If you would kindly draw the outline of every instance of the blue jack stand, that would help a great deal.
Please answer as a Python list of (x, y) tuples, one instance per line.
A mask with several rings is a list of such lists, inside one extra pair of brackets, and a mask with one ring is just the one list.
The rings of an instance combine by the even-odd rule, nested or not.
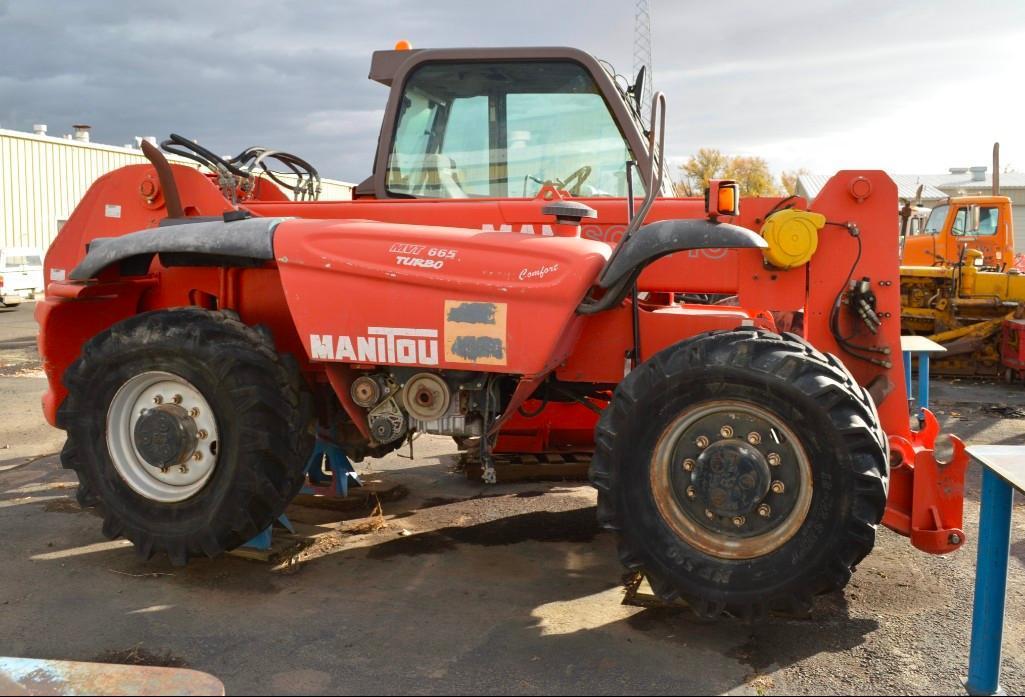
[(309, 484), (319, 486), (321, 490), (309, 485), (303, 486), (302, 493), (306, 494), (323, 493), (323, 488), (330, 483), (335, 496), (346, 497), (350, 486), (361, 487), (362, 483), (342, 448), (330, 442), (318, 438), (313, 452), (307, 464), (306, 471)]
[[(350, 486), (361, 487), (362, 483), (342, 448), (321, 438), (317, 438), (314, 450), (306, 465), (305, 471), (308, 483), (303, 486), (301, 493), (308, 494), (322, 493), (330, 485), (333, 496), (346, 497)], [(270, 525), (242, 547), (259, 551), (270, 551), (272, 543), (274, 526)], [(277, 522), (294, 534), (295, 530), (286, 516), (282, 513)]]
[[(267, 551), (271, 550), (272, 540), (273, 525), (269, 526), (256, 536), (243, 545), (243, 547), (259, 551)], [(295, 530), (286, 515), (282, 514), (276, 522), (280, 524), (291, 533), (295, 535)]]

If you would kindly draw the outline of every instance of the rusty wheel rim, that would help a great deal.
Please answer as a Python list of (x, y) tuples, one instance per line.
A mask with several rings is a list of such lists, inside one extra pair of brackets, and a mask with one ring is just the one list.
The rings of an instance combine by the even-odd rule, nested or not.
[(720, 559), (739, 560), (763, 557), (779, 549), (796, 534), (807, 518), (813, 495), (811, 463), (795, 433), (774, 413), (751, 403), (724, 400), (699, 404), (685, 410), (666, 427), (655, 446), (649, 468), (651, 490), (661, 517), (683, 541), (704, 553)]

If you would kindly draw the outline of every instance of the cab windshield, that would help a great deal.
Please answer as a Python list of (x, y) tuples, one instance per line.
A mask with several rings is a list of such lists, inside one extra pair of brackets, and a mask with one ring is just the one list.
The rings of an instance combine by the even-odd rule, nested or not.
[[(567, 61), (546, 62), (435, 63), (418, 68), (406, 82), (387, 170), (387, 189), (393, 194), (427, 198), (533, 197), (547, 181), (575, 196), (626, 196), (626, 162), (633, 159), (624, 138), (591, 76), (581, 65)], [(644, 195), (639, 178), (634, 177), (635, 193)]]
[(924, 229), (924, 234), (936, 234), (942, 231), (949, 211), (949, 206), (944, 204), (934, 207), (929, 216)]

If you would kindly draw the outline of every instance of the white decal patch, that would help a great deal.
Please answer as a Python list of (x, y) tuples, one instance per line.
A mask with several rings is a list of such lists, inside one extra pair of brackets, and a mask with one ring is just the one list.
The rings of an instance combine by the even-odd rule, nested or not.
[(377, 364), (397, 364), (438, 365), (438, 331), (431, 329), (376, 327), (368, 327), (366, 336), (330, 335), (310, 334), (310, 355), (314, 360), (333, 361), (346, 361)]
[(50, 271), (50, 281), (63, 282), (66, 278), (66, 269), (52, 268)]
[(105, 209), (105, 216), (109, 218), (121, 218), (122, 209), (120, 205), (112, 204), (106, 204)]

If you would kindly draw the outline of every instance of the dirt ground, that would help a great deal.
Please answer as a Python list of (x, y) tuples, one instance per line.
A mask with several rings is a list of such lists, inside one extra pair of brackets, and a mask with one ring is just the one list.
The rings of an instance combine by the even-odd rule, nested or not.
[[(289, 512), (305, 545), (267, 563), (228, 556), (175, 569), (163, 560), (140, 562), (127, 542), (105, 540), (97, 517), (74, 504), (74, 478), (61, 470), (55, 455), (64, 439), (41, 418), (38, 400), (44, 383), (32, 342), (35, 329), (31, 304), (0, 314), (0, 415), (0, 655), (186, 666), (211, 673), (225, 682), (229, 693), (276, 694), (324, 693), (809, 694), (957, 694), (966, 668), (978, 521), (979, 470), (971, 467), (966, 508), (967, 546), (949, 557), (932, 557), (913, 550), (904, 539), (885, 529), (845, 592), (821, 597), (808, 619), (773, 619), (758, 625), (698, 621), (684, 608), (625, 606), (613, 538), (594, 525), (595, 493), (585, 484), (562, 483), (485, 486), (452, 471), (455, 459), (449, 438), (419, 439), (413, 461), (396, 455), (360, 465), (361, 471), (405, 486), (408, 496), (383, 504), (383, 515), (292, 507)], [(962, 381), (934, 383), (934, 406), (948, 429), (974, 443), (1025, 443), (1025, 388)], [(1025, 505), (1017, 498), (1001, 681), (1010, 694), (1025, 694)]]

